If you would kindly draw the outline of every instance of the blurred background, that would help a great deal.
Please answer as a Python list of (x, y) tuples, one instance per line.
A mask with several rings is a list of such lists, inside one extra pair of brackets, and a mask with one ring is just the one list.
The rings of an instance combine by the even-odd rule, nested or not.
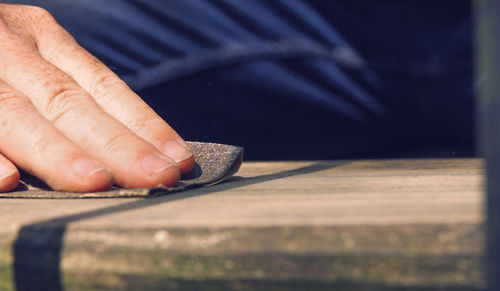
[(474, 155), (474, 93), (477, 81), (473, 79), (471, 4), (469, 0), (379, 0), (375, 1), (357, 0), (252, 0), (106, 0), (33, 0), (12, 2), (39, 5), (51, 11), (59, 22), (86, 48), (114, 70), (171, 125), (186, 139), (239, 145), (245, 147), (246, 160), (432, 157), (465, 157)]

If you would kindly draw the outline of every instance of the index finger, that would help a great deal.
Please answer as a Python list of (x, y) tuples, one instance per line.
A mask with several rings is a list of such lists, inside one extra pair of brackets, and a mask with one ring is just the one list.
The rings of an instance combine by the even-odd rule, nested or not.
[[(176, 162), (182, 172), (186, 172), (191, 169), (194, 163), (194, 157), (189, 147), (183, 139), (136, 94), (115, 74), (105, 65), (80, 46), (60, 25), (55, 25), (37, 34), (37, 44), (41, 55), (50, 62), (65, 72), (70, 76), (97, 101), (100, 106), (112, 116)], [(52, 44), (57, 43), (57, 48)]]
[[(153, 187), (161, 184), (170, 186), (176, 183), (180, 175), (177, 165), (158, 151), (152, 144), (139, 137), (121, 123), (104, 111), (88, 93), (83, 90), (66, 74), (40, 56), (37, 52), (28, 47), (14, 35), (10, 37), (0, 34), (0, 49), (5, 57), (0, 59), (0, 77), (12, 87), (25, 95), (45, 118), (49, 120), (65, 136), (111, 170), (117, 184), (127, 188), (134, 188)], [(14, 46), (16, 50), (9, 49)]]

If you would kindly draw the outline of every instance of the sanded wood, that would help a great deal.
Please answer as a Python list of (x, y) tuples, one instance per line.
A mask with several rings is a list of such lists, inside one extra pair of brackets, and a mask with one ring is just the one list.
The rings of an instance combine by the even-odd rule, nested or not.
[[(260, 288), (271, 290), (405, 290), (478, 290), (483, 284), (480, 261), (483, 241), (483, 234), (480, 226), (483, 220), (483, 168), (481, 160), (469, 159), (447, 160), (264, 162), (244, 163), (238, 175), (221, 184), (151, 199), (27, 200), (7, 199), (0, 202), (0, 247), (7, 251), (0, 258), (0, 287), (10, 287), (44, 268), (48, 269), (46, 278), (56, 278), (65, 290), (100, 289), (119, 289), (182, 290), (213, 289), (253, 290)], [(57, 258), (42, 265), (33, 263), (46, 249), (45, 257)], [(5, 255), (13, 247), (13, 256)], [(13, 281), (11, 269), (17, 272)]]

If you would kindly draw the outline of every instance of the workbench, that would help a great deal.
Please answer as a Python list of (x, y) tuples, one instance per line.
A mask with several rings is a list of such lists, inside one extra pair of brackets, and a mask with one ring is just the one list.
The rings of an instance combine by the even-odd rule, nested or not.
[(480, 159), (454, 159), (432, 160), (413, 160), (339, 161), (270, 162), (244, 162), (238, 174), (222, 184), (149, 199), (82, 199), (78, 200), (0, 199), (0, 290), (29, 290), (35, 286), (56, 290), (353, 290), (479, 290), (484, 284), (481, 261), (484, 239), (482, 228), (484, 217), (483, 165)]

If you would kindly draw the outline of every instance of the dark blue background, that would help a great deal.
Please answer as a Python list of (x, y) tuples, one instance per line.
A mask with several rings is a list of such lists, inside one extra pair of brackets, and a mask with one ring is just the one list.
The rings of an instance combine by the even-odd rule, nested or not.
[[(307, 159), (424, 156), (471, 156), (474, 151), (474, 83), (472, 71), (472, 31), (470, 2), (465, 0), (379, 0), (375, 1), (271, 0), (248, 1), (230, 0), (139, 0), (83, 1), (51, 0), (47, 1), (16, 1), (39, 4), (50, 10), (64, 27), (74, 34), (78, 41), (128, 81), (132, 87), (186, 139), (219, 142), (245, 146), (247, 159)], [(338, 60), (310, 53), (297, 53), (298, 48), (291, 45), (284, 50), (279, 44), (288, 40), (303, 42), (324, 51), (340, 48), (355, 53), (365, 64), (360, 67), (339, 65)], [(204, 56), (205, 66), (187, 61), (192, 56)], [(228, 51), (242, 54), (241, 58), (230, 58)], [(154, 73), (154, 68), (164, 64), (168, 69)], [(225, 62), (211, 62), (210, 56), (221, 57)], [(172, 74), (173, 60), (180, 69)], [(262, 46), (271, 47), (270, 51), (259, 52)]]

